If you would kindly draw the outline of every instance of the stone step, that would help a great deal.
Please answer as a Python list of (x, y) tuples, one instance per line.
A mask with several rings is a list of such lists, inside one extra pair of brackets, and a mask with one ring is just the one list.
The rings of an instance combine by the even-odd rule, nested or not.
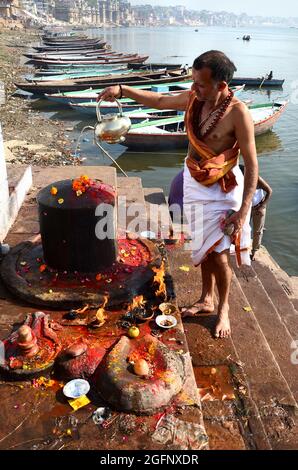
[(296, 307), (298, 303), (298, 277), (288, 275), (278, 264), (270, 254), (266, 248), (263, 245), (256, 255), (256, 261), (260, 264), (268, 267), (286, 294), (288, 298), (293, 304), (295, 309), (298, 310)]
[[(288, 386), (296, 401), (298, 401), (298, 367), (291, 363), (291, 358), (293, 351), (291, 347), (293, 341), (293, 337), (287, 327), (282, 320), (276, 308), (275, 302), (270, 299), (257, 274), (253, 268), (243, 267), (239, 269), (235, 269), (237, 280), (248, 303), (242, 306), (241, 318), (246, 317), (251, 317), (257, 324), (275, 360), (281, 374)], [(283, 390), (277, 397), (283, 404), (285, 399)], [(252, 312), (243, 310), (246, 307), (250, 307)], [(291, 399), (288, 404), (294, 404)], [(287, 299), (288, 307), (290, 302)], [(288, 401), (290, 397), (286, 395)]]
[[(132, 232), (141, 232), (147, 230), (147, 214), (143, 188), (141, 178), (137, 177), (118, 177), (117, 180), (118, 202), (118, 211), (119, 215), (118, 222), (118, 228), (121, 230), (126, 230)], [(122, 216), (125, 212), (120, 209), (122, 207), (127, 209), (126, 216), (122, 221)]]
[(294, 298), (292, 289), (288, 289), (288, 285), (284, 283), (280, 283), (275, 274), (267, 265), (256, 260), (253, 265), (254, 269), (268, 296), (274, 305), (282, 321), (289, 331), (294, 340), (298, 340), (298, 314), (293, 305)]
[(141, 178), (137, 177), (131, 177), (117, 176), (117, 183), (118, 197), (126, 197), (129, 203), (135, 203), (145, 205), (144, 191), (143, 189), (142, 182)]
[[(210, 439), (210, 449), (243, 449), (243, 445), (248, 449), (271, 449), (269, 442), (255, 402), (251, 396), (249, 387), (247, 386), (248, 376), (253, 368), (246, 369), (246, 364), (239, 366), (243, 360), (239, 355), (234, 343), (231, 339), (225, 340), (216, 340), (212, 335), (216, 320), (215, 314), (200, 314), (200, 316), (183, 319), (184, 328), (191, 354), (194, 369), (205, 367), (225, 367), (231, 371), (235, 394), (235, 400), (226, 400), (202, 401), (203, 415), (207, 433)], [(190, 251), (175, 247), (168, 247), (168, 255), (179, 307), (193, 304), (200, 297), (201, 287), (201, 280), (200, 269), (194, 267), (191, 261)], [(244, 398), (239, 392), (238, 385), (245, 384), (247, 393)], [(239, 291), (235, 290), (231, 298), (232, 307), (239, 296)], [(237, 305), (234, 315), (238, 315)], [(275, 377), (276, 369), (271, 377)], [(283, 380), (280, 389), (285, 384)], [(262, 345), (267, 350), (263, 341)], [(233, 336), (238, 334), (237, 330)], [(241, 305), (246, 301), (242, 300)], [(240, 342), (243, 344), (243, 337)]]
[[(181, 240), (182, 234), (185, 237), (189, 237), (187, 224), (177, 220), (173, 222), (169, 211), (168, 200), (161, 188), (144, 188), (146, 206), (150, 224), (150, 230), (156, 233), (159, 233), (161, 238), (167, 241), (168, 244), (174, 244)], [(159, 218), (157, 219), (156, 215), (159, 210)]]
[(291, 301), (292, 304), (294, 308), (298, 315), (298, 299), (295, 299)]
[(168, 205), (163, 189), (159, 188), (144, 188), (144, 193), (147, 213), (148, 215), (149, 225), (148, 229), (153, 232), (160, 235), (160, 238), (167, 239), (172, 230), (172, 223), (168, 207)]
[(28, 166), (24, 165), (17, 166), (11, 165), (7, 165), (7, 177), (8, 181), (9, 193), (10, 195), (15, 191), (23, 177), (26, 170), (27, 170)]
[(3, 204), (2, 211), (5, 206), (7, 211), (6, 218), (7, 223), (6, 232), (12, 226), (15, 221), (27, 194), (31, 187), (32, 183), (32, 172), (31, 167), (25, 165), (20, 167), (16, 167), (8, 164), (6, 168), (7, 170), (8, 196), (7, 204)]
[[(277, 349), (276, 345), (271, 341), (269, 333), (265, 327), (264, 319), (268, 313), (267, 324), (271, 322), (276, 326), (277, 318), (273, 317), (277, 315), (269, 301), (262, 295), (261, 288), (256, 279), (256, 285), (242, 288), (243, 282), (234, 275), (231, 288), (231, 318), (234, 344), (242, 361), (251, 368), (250, 374), (255, 392), (256, 399), (264, 402), (269, 401), (274, 397), (279, 402), (285, 405), (296, 406), (296, 401), (286, 379), (281, 371), (280, 364), (283, 357), (283, 351), (276, 357), (273, 352)], [(275, 335), (272, 331), (273, 337), (278, 342), (281, 337)], [(247, 307), (251, 307), (251, 311), (243, 310)], [(253, 348), (248, 348), (248, 344), (253, 345)], [(269, 347), (271, 342), (273, 350)], [(279, 322), (278, 327), (282, 326)]]
[[(290, 339), (286, 330), (283, 326), (273, 305), (270, 301), (255, 273), (248, 281), (241, 277), (234, 276), (231, 288), (231, 294), (230, 315), (233, 334), (232, 339), (240, 359), (244, 364), (244, 369), (252, 398), (258, 410), (272, 448), (295, 448), (293, 442), (289, 442), (289, 432), (297, 436), (298, 426), (297, 415), (297, 378), (298, 368), (290, 363)], [(245, 311), (244, 307), (251, 307), (252, 311)]]
[[(208, 410), (207, 417), (205, 422), (207, 433), (212, 435), (216, 434), (221, 424), (232, 423), (242, 429), (241, 435), (246, 438), (247, 448), (267, 449), (274, 448), (294, 448), (295, 440), (289, 441), (289, 430), (294, 436), (297, 428), (295, 424), (290, 428), (287, 423), (295, 422), (296, 400), (261, 329), (254, 311), (246, 312), (243, 308), (250, 305), (235, 275), (232, 284), (230, 302), (230, 313), (232, 329), (232, 340), (214, 340), (211, 333), (216, 321), (215, 315), (202, 314), (197, 317), (184, 320), (184, 326), (191, 354), (194, 367), (210, 365), (216, 366), (226, 364), (234, 371), (236, 366), (237, 373), (232, 378), (237, 385), (240, 363), (240, 383), (248, 384), (244, 395), (238, 392), (236, 384), (235, 392), (242, 403), (242, 410), (243, 416), (248, 418), (248, 426), (243, 428), (250, 431), (251, 436), (242, 430), (243, 426), (238, 413), (231, 415), (229, 411), (229, 402), (222, 402), (216, 401), (208, 404)], [(200, 272), (191, 265), (190, 252), (174, 249), (169, 254), (178, 302), (180, 306), (188, 305), (196, 300), (200, 296), (201, 282)], [(210, 448), (216, 448), (224, 445), (215, 437), (211, 439)], [(205, 421), (205, 406), (203, 402), (203, 415)], [(236, 444), (241, 448), (239, 436)], [(275, 429), (281, 429), (279, 437)], [(231, 445), (227, 440), (227, 446)], [(183, 269), (188, 267), (189, 271)]]

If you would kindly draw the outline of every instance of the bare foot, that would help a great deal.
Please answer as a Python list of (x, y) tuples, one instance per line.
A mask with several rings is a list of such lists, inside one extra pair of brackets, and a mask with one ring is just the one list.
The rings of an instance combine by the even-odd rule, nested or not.
[(212, 301), (203, 300), (199, 299), (198, 302), (197, 302), (188, 308), (182, 308), (182, 318), (190, 317), (195, 316), (200, 313), (212, 313), (214, 310), (214, 305)]
[(215, 332), (214, 336), (217, 338), (226, 338), (230, 336), (231, 334), (230, 322), (229, 317), (229, 306), (225, 306), (227, 307), (222, 307), (220, 312), (218, 314), (218, 318), (217, 323), (215, 328)]

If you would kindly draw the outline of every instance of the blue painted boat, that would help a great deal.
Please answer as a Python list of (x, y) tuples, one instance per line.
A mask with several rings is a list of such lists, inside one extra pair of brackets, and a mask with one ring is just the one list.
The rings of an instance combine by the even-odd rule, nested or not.
[(230, 85), (236, 86), (237, 85), (244, 84), (248, 87), (282, 87), (284, 83), (284, 79), (278, 80), (280, 79), (270, 79), (272, 80), (265, 79), (264, 81), (264, 77), (256, 78), (238, 77), (236, 77), (231, 80)]

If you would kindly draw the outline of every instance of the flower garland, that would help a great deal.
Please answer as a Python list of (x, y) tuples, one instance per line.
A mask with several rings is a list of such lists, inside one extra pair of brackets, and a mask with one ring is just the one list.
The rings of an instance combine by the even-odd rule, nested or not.
[[(93, 180), (86, 175), (81, 175), (80, 177), (73, 180), (72, 183), (72, 189), (78, 197), (81, 196), (88, 190), (92, 191), (96, 193), (101, 192), (109, 197), (115, 197), (115, 190), (109, 185), (105, 184), (100, 180)], [(52, 185), (50, 192), (52, 196), (58, 196), (58, 188)], [(64, 198), (60, 198), (56, 201), (60, 204), (64, 204)]]

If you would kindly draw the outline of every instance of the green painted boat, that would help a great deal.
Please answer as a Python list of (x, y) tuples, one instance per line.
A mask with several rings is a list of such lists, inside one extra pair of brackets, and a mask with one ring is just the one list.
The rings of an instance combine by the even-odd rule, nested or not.
[[(188, 144), (187, 134), (185, 130), (184, 119), (183, 115), (164, 119), (158, 119), (154, 121), (147, 121), (133, 124), (125, 139), (124, 145), (130, 149), (146, 151), (165, 149), (176, 149), (187, 148)], [(254, 123), (255, 136), (263, 134), (269, 131), (277, 121), (285, 110), (288, 104), (288, 101), (275, 102), (259, 104), (248, 106)]]
[[(45, 95), (49, 100), (64, 104), (70, 105), (70, 103), (74, 103), (95, 102), (99, 94), (104, 88), (89, 88), (89, 89), (70, 92), (57, 93), (53, 94), (47, 94)], [(162, 84), (158, 85), (151, 84), (145, 85), (145, 84), (133, 86), (133, 88), (137, 89), (141, 89), (154, 91), (166, 93), (170, 92), (181, 91), (189, 90), (193, 82), (191, 79), (186, 81), (169, 83), (166, 82)], [(126, 102), (129, 98), (125, 98), (120, 102)], [(95, 115), (95, 111), (91, 113)]]
[(28, 82), (38, 83), (44, 81), (56, 81), (68, 79), (75, 79), (87, 77), (94, 77), (107, 76), (115, 74), (123, 75), (124, 74), (128, 74), (132, 72), (132, 70), (126, 69), (118, 69), (114, 68), (116, 69), (112, 69), (104, 71), (92, 71), (74, 72), (66, 74), (48, 75), (44, 76), (32, 77), (25, 77)]

